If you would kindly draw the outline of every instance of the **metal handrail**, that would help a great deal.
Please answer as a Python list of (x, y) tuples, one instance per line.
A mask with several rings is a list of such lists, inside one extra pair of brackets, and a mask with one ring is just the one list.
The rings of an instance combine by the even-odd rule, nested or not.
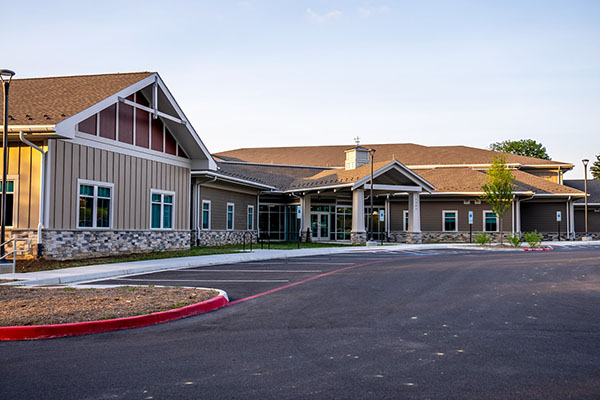
[[(31, 248), (30, 243), (30, 239), (26, 238), (11, 238), (0, 245), (0, 246), (4, 246), (13, 240), (13, 250), (0, 257), (0, 261), (7, 258), (9, 255), (13, 254), (12, 269), (12, 273), (15, 274), (16, 264), (16, 253), (24, 253), (29, 252)], [(27, 242), (27, 249), (17, 249), (17, 241), (23, 241)]]

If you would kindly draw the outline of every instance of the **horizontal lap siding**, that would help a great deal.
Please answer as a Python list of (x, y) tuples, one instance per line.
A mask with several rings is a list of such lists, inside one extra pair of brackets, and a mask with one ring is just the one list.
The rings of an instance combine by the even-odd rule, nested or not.
[(257, 213), (256, 204), (256, 195), (247, 194), (209, 187), (201, 186), (200, 191), (200, 205), (204, 199), (211, 201), (211, 230), (226, 230), (227, 203), (235, 203), (234, 218), (234, 230), (247, 230), (247, 215), (248, 205), (255, 205), (255, 222)]
[(408, 202), (390, 202), (390, 231), (403, 231), (403, 222), (402, 220), (403, 216), (403, 212), (408, 209)]
[(557, 232), (558, 228), (558, 224), (556, 220), (556, 211), (561, 211), (562, 215), (560, 226), (561, 232), (566, 232), (567, 227), (566, 200), (565, 202), (537, 203), (525, 202), (521, 203), (521, 231), (526, 232), (537, 230), (539, 232)]
[[(18, 229), (30, 229), (37, 228), (39, 220), (40, 184), (41, 160), (41, 154), (27, 145), (20, 144), (11, 144), (8, 148), (8, 180), (14, 177), (15, 185), (13, 217), (13, 228)], [(43, 143), (37, 143), (38, 146), (44, 147)], [(2, 173), (2, 166), (0, 162), (0, 173)]]
[[(600, 232), (600, 206), (588, 206), (587, 221), (588, 219), (588, 232)], [(575, 217), (575, 232), (585, 232), (585, 212), (584, 208), (578, 208), (574, 211)]]
[[(473, 211), (473, 231), (484, 231), (483, 220), (483, 211), (492, 209), (488, 203), (475, 204), (472, 199), (470, 204), (464, 204), (463, 199), (456, 201), (421, 201), (421, 231), (443, 231), (443, 211), (458, 211), (458, 231), (469, 231), (468, 211)], [(502, 226), (503, 231), (512, 231), (512, 212), (510, 208), (504, 215)]]
[(150, 230), (150, 189), (175, 191), (175, 209), (174, 230), (189, 229), (189, 195), (190, 169), (159, 162), (80, 145), (65, 141), (57, 140), (52, 146), (52, 177), (50, 187), (50, 229), (77, 229), (77, 215), (78, 193), (77, 179), (84, 179), (110, 183), (114, 183), (114, 192), (112, 196), (114, 214), (112, 220), (114, 230)]

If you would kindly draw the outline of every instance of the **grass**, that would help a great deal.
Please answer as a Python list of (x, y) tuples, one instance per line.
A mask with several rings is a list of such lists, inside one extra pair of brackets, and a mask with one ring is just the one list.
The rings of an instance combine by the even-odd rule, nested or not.
[[(142, 253), (87, 259), (59, 261), (57, 260), (38, 259), (26, 260), (17, 260), (16, 269), (17, 273), (40, 271), (75, 267), (92, 265), (125, 262), (132, 262), (137, 261), (185, 257), (235, 253), (243, 250), (243, 245), (210, 246), (195, 247), (185, 250)], [(268, 245), (265, 241), (263, 245), (263, 249), (280, 250), (289, 250), (298, 248), (297, 242), (272, 242)], [(337, 243), (301, 243), (300, 248), (342, 247), (348, 245)], [(261, 249), (261, 244), (254, 244), (252, 249)], [(248, 244), (245, 250), (249, 250)]]

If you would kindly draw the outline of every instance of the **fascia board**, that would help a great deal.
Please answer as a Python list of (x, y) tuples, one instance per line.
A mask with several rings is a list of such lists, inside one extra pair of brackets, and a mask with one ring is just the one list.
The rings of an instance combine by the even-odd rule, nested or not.
[(192, 177), (204, 176), (208, 176), (213, 177), (226, 181), (243, 184), (255, 187), (270, 189), (270, 190), (275, 191), (278, 189), (269, 185), (258, 183), (259, 182), (250, 181), (239, 178), (232, 177), (220, 174), (213, 171), (205, 170), (207, 171), (192, 171), (191, 174)]
[(303, 192), (314, 191), (331, 189), (346, 188), (346, 187), (351, 188), (354, 190), (351, 183), (346, 183), (348, 184), (330, 185), (314, 187), (308, 187), (285, 190), (284, 193), (290, 193)]
[(195, 141), (209, 161), (209, 168), (213, 170), (217, 170), (217, 165), (215, 161), (195, 130), (174, 98), (164, 83), (162, 79), (158, 73), (156, 73), (157, 81), (158, 84), (169, 101), (175, 109), (180, 119), (186, 122), (186, 126), (190, 132)]

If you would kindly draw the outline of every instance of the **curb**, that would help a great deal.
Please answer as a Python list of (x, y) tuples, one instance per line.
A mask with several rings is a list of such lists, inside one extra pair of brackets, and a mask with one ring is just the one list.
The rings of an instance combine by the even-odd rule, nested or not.
[(550, 251), (554, 250), (551, 246), (544, 248), (524, 248), (523, 251)]
[(141, 327), (172, 321), (209, 312), (223, 307), (229, 303), (227, 295), (222, 293), (211, 299), (198, 303), (175, 309), (143, 315), (113, 319), (62, 324), (50, 325), (18, 326), (4, 327), (0, 327), (0, 341), (32, 340), (41, 339), (47, 339), (70, 336), (74, 336)]

